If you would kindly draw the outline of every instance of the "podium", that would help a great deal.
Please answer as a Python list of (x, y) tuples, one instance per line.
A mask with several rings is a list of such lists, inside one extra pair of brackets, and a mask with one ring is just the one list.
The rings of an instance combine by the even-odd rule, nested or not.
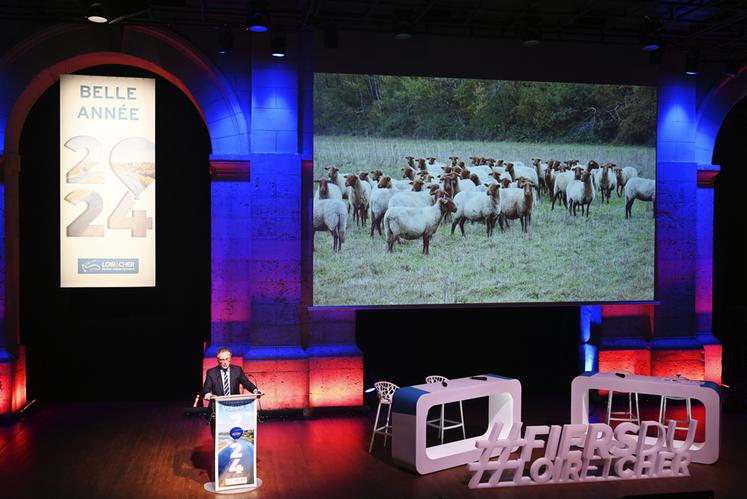
[(262, 484), (256, 473), (256, 451), (257, 403), (258, 395), (252, 394), (242, 394), (214, 397), (215, 424), (214, 447), (214, 468), (215, 482), (208, 482), (203, 486), (207, 491), (218, 493), (239, 493), (254, 490)]

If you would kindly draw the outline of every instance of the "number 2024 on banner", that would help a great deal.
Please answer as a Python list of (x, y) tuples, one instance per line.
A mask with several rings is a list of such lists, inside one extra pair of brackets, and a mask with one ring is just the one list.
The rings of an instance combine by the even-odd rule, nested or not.
[[(109, 156), (109, 163), (112, 171), (127, 189), (119, 202), (107, 219), (106, 229), (131, 230), (131, 237), (145, 237), (153, 222), (152, 217), (148, 217), (146, 210), (131, 210), (141, 193), (155, 180), (155, 147), (153, 142), (141, 137), (130, 137), (122, 140), (113, 146)], [(86, 155), (66, 173), (66, 184), (103, 184), (107, 181), (105, 173), (100, 167), (104, 148), (96, 138), (82, 135), (71, 137), (63, 146), (75, 152), (86, 149)], [(91, 223), (104, 211), (104, 201), (100, 194), (93, 189), (76, 189), (67, 194), (64, 199), (75, 206), (81, 202), (86, 202), (86, 209), (66, 227), (67, 237), (104, 237), (105, 225)]]

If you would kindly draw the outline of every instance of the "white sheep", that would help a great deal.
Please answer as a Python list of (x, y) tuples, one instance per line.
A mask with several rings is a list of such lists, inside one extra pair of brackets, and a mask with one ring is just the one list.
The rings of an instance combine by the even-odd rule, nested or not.
[(341, 247), (345, 240), (345, 230), (347, 218), (347, 209), (345, 204), (342, 200), (336, 199), (318, 199), (313, 202), (313, 222), (312, 245), (313, 248), (315, 232), (321, 230), (330, 231), (333, 237), (333, 251), (341, 252)]
[(348, 193), (345, 184), (345, 179), (348, 174), (343, 174), (339, 173), (339, 169), (335, 166), (329, 166), (324, 169), (328, 171), (328, 176), (340, 189), (343, 197), (348, 198)]
[(457, 211), (453, 200), (447, 197), (440, 197), (433, 206), (422, 208), (398, 207), (390, 207), (385, 215), (383, 220), (387, 241), (387, 250), (392, 253), (394, 244), (400, 237), (409, 240), (423, 238), (423, 254), (429, 254), (429, 243), (445, 215)]
[(656, 195), (656, 184), (655, 180), (642, 178), (642, 177), (630, 177), (624, 187), (625, 195), (625, 215), (626, 219), (632, 217), (632, 205), (636, 199), (643, 201), (655, 203)]
[(623, 191), (626, 184), (629, 179), (634, 177), (638, 177), (638, 170), (633, 167), (626, 167), (622, 168), (615, 168), (615, 172), (617, 181), (617, 191), (618, 197), (621, 197)]
[(576, 180), (580, 178), (580, 173), (582, 169), (579, 166), (571, 170), (556, 174), (554, 182), (552, 204), (551, 210), (554, 210), (554, 204), (559, 198), (567, 209), (568, 208), (566, 190), (568, 185), (572, 180)]
[(535, 186), (538, 185), (538, 180), (536, 170), (522, 165), (517, 165), (513, 163), (506, 163), (505, 168), (506, 172), (510, 174), (513, 180), (517, 180), (519, 177), (523, 177), (531, 181)]
[(359, 179), (364, 182), (368, 183), (371, 189), (372, 189), (378, 184), (378, 180), (373, 180), (375, 179), (369, 178), (369, 172), (362, 171), (358, 173), (358, 175)]
[(532, 158), (532, 163), (538, 178), (538, 184), (540, 191), (546, 191), (545, 177), (545, 173), (548, 167), (548, 163), (542, 163), (540, 158)]
[(401, 169), (403, 175), (403, 179), (391, 179), (391, 184), (395, 189), (404, 190), (411, 190), (411, 181), (415, 180), (416, 170), (413, 168), (408, 166), (408, 167)]
[(382, 176), (376, 188), (371, 193), (370, 203), (371, 219), (371, 226), (370, 235), (373, 239), (374, 234), (374, 230), (378, 230), (380, 236), (382, 234), (381, 227), (381, 223), (389, 205), (391, 198), (399, 191), (391, 186), (391, 179), (389, 176)]
[(594, 171), (600, 171), (596, 178), (596, 184), (600, 190), (602, 195), (602, 203), (606, 198), (607, 204), (609, 204), (610, 194), (617, 189), (617, 177), (614, 171), (614, 163), (608, 163), (599, 169)]
[(572, 181), (567, 185), (566, 193), (569, 211), (575, 216), (577, 207), (581, 206), (582, 216), (584, 213), (585, 206), (587, 218), (589, 214), (589, 208), (595, 197), (595, 190), (593, 185), (592, 174), (588, 171), (581, 172), (581, 179)]
[(459, 225), (462, 235), (465, 236), (464, 225), (467, 220), (474, 222), (486, 222), (487, 236), (491, 236), (496, 222), (501, 211), (501, 187), (496, 183), (488, 186), (486, 191), (478, 190), (463, 192), (459, 193), (454, 199), (457, 209), (453, 217), (451, 232), (453, 234), (456, 226)]
[(524, 167), (522, 162), (520, 165), (510, 162), (505, 164), (506, 172), (510, 174), (513, 181), (517, 181), (521, 177), (523, 177), (531, 182), (536, 186), (538, 198), (539, 198), (539, 181), (537, 173), (534, 168)]
[(537, 187), (530, 182), (524, 181), (520, 187), (510, 187), (501, 190), (501, 211), (499, 220), (501, 231), (503, 231), (506, 220), (520, 219), (522, 227), (522, 231), (526, 233), (531, 222), (531, 217), (533, 206), (533, 190)]
[(388, 208), (397, 207), (427, 207), (433, 205), (436, 199), (435, 194), (439, 190), (439, 186), (431, 186), (428, 191), (396, 191), (389, 201)]
[(471, 166), (469, 169), (470, 172), (477, 175), (481, 184), (487, 184), (495, 178), (492, 176), (493, 170), (490, 166), (484, 165), (477, 166)]
[(436, 157), (427, 157), (425, 166), (429, 174), (435, 177), (442, 173), (443, 169), (448, 165), (445, 163), (436, 161)]
[(368, 213), (368, 209), (371, 193), (371, 187), (369, 183), (361, 180), (357, 175), (351, 174), (346, 177), (345, 185), (349, 188), (348, 193), (349, 200), (353, 210), (354, 217), (357, 225), (366, 225)]
[(314, 201), (321, 199), (335, 199), (342, 200), (343, 198), (342, 191), (338, 186), (327, 179), (319, 179), (319, 187), (316, 191), (314, 195)]

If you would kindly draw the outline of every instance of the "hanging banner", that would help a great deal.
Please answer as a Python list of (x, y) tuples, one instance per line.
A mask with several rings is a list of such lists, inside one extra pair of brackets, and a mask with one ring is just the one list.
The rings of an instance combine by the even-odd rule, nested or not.
[(258, 486), (256, 475), (256, 397), (252, 395), (230, 395), (216, 398), (215, 461), (215, 492)]
[(155, 79), (80, 75), (62, 75), (60, 82), (60, 287), (155, 287)]

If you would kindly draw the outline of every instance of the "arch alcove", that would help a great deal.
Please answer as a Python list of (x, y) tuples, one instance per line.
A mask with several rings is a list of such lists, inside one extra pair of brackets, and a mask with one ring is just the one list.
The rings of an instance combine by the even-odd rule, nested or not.
[(12, 359), (10, 368), (2, 371), (4, 387), (13, 387), (0, 393), (0, 413), (16, 412), (26, 401), (26, 361), (20, 333), (19, 173), (22, 159), (19, 153), (21, 135), (27, 116), (38, 99), (65, 74), (96, 66), (117, 65), (141, 69), (159, 76), (180, 90), (195, 108), (208, 131), (212, 160), (220, 164), (228, 159), (227, 166), (236, 170), (236, 165), (248, 165), (249, 150), (248, 119), (244, 106), (223, 74), (201, 51), (173, 33), (149, 27), (132, 26), (103, 30), (85, 25), (59, 25), (43, 29), (26, 37), (5, 53), (0, 61), (0, 68), (4, 74), (2, 94), (0, 101), (0, 131), (3, 145), (0, 156), (3, 178), (2, 192), (5, 220), (4, 235), (4, 286), (2, 299), (5, 340), (0, 346), (0, 360)]

